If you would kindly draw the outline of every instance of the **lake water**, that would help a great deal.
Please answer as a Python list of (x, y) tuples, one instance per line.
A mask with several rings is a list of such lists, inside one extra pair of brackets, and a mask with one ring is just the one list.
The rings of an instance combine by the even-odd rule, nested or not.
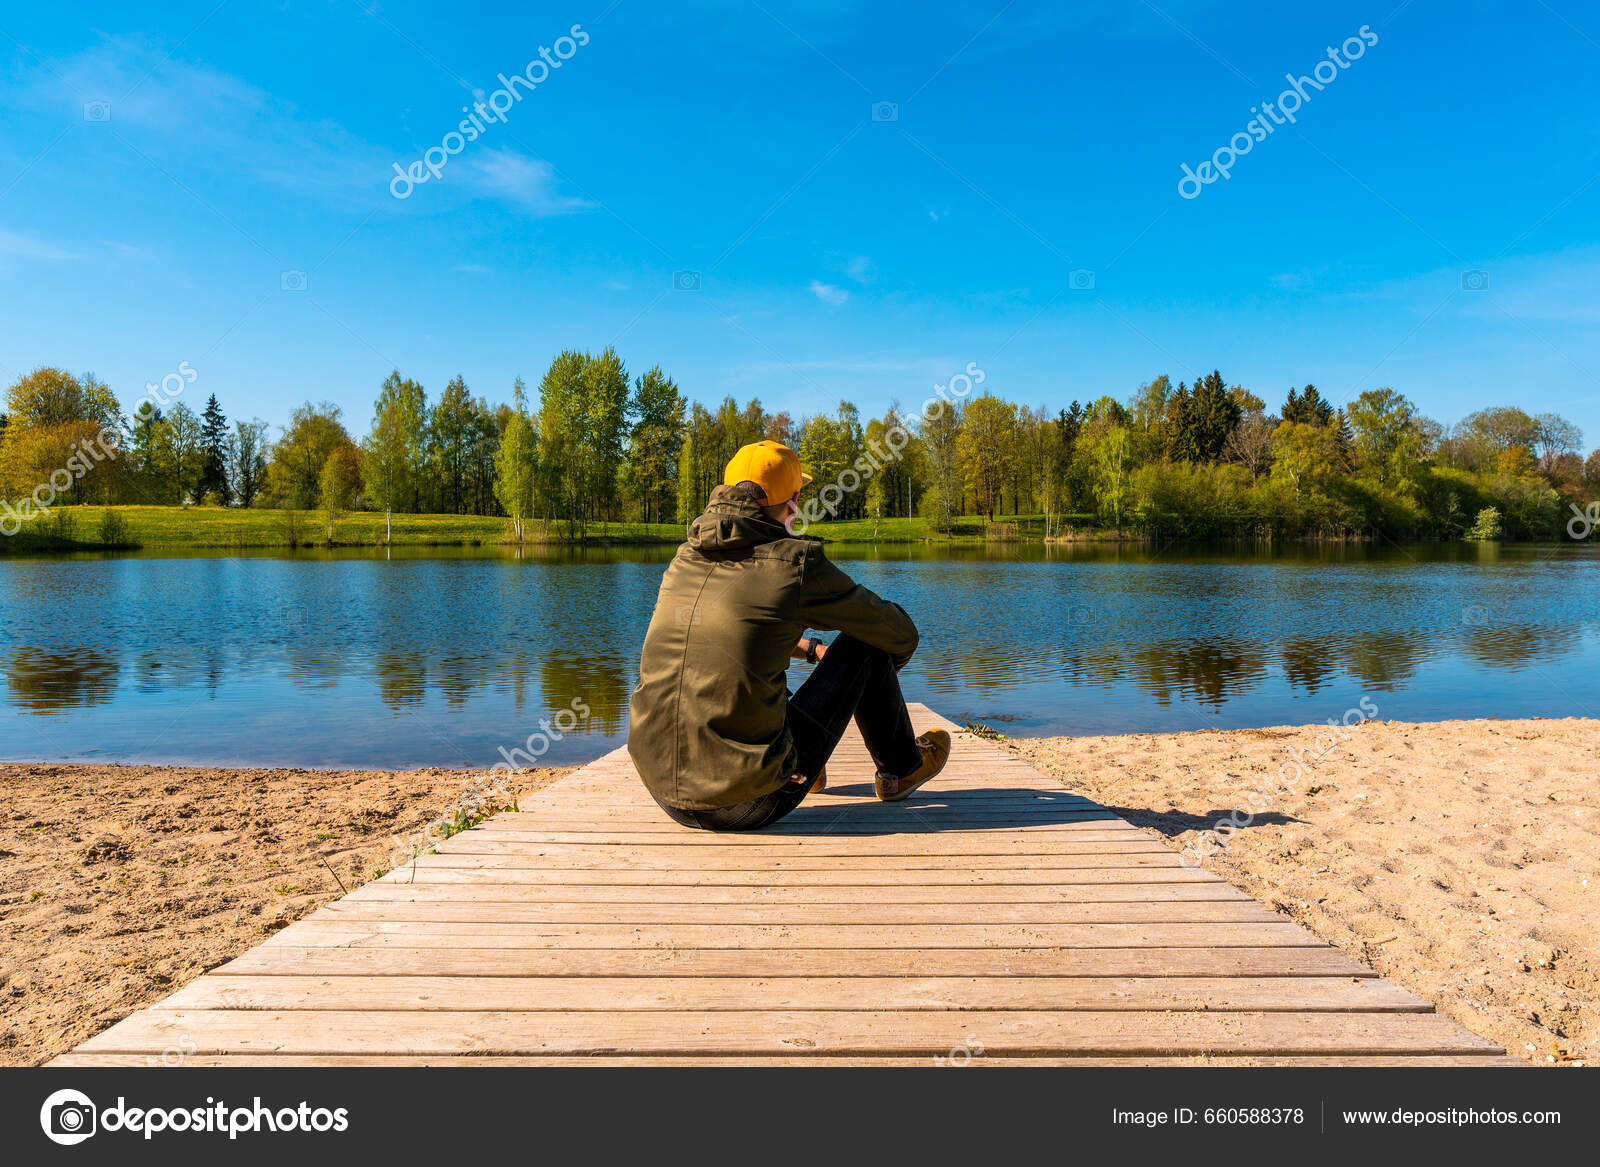
[[(543, 762), (587, 761), (622, 741), (639, 648), (670, 547), (517, 556), (496, 550), (144, 556), (1, 559), (0, 756), (8, 760), (98, 760), (338, 767), (487, 767), (576, 700), (590, 716), (550, 745)], [(1383, 718), (1398, 720), (1539, 716), (1600, 717), (1600, 553), (1581, 547), (1341, 546), (1280, 551), (1028, 546), (937, 552), (920, 547), (834, 548), (832, 553), (857, 580), (904, 605), (920, 626), (923, 646), (902, 677), (906, 693), (958, 721), (984, 721), (1011, 735), (1092, 734), (1323, 722), (1369, 698)]]

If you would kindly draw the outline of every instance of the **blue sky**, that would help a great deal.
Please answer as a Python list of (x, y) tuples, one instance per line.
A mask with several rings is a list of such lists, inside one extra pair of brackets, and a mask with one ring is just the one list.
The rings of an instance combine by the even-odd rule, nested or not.
[[(616, 346), (635, 373), (659, 361), (695, 400), (733, 395), (803, 415), (851, 398), (867, 412), (925, 397), (935, 382), (976, 361), (998, 394), (1051, 409), (1108, 392), (1121, 398), (1159, 372), (1184, 380), (1215, 367), (1277, 405), (1290, 385), (1311, 381), (1340, 404), (1365, 388), (1392, 385), (1446, 423), (1491, 403), (1564, 413), (1600, 445), (1600, 13), (1573, 0), (1501, 4), (1423, 0), (1281, 6), (1172, 0), (1066, 5), (996, 0), (904, 6), (766, 1), (504, 5), (176, 0), (165, 4), (0, 5), (0, 286), (0, 378), (46, 363), (97, 372), (128, 402), (185, 361), (230, 414), (281, 423), (302, 400), (334, 400), (361, 433), (379, 382), (396, 365), (435, 394), (458, 371), (475, 392), (502, 401), (519, 373), (534, 384), (558, 348)], [(1282, 90), (1366, 25), (1378, 41), (1193, 200), (1178, 195), (1182, 163), (1198, 167)], [(388, 185), (482, 101), (578, 24), (589, 40), (403, 201)], [(699, 290), (675, 288), (674, 272), (699, 272)], [(1464, 271), (1487, 271), (1487, 287), (1464, 287)]]

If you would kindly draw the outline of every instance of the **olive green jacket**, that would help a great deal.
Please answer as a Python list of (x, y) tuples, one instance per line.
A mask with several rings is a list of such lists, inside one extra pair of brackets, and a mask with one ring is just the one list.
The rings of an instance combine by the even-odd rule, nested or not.
[(715, 809), (756, 798), (776, 790), (796, 772), (796, 751), (787, 718), (786, 668), (796, 643), (807, 629), (838, 630), (885, 651), (903, 664), (917, 647), (917, 631), (904, 610), (856, 584), (826, 558), (821, 540), (791, 536), (754, 502), (719, 486), (666, 570), (643, 647), (639, 682), (631, 697), (628, 750), (649, 791), (660, 801), (680, 809)]

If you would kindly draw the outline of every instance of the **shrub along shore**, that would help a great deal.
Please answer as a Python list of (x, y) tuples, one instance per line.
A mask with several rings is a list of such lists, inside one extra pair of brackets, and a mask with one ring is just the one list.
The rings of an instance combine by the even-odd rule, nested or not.
[[(228, 550), (367, 547), (676, 546), (686, 535), (682, 524), (625, 522), (594, 525), (582, 530), (562, 520), (525, 522), (520, 540), (513, 522), (504, 516), (396, 513), (389, 531), (383, 513), (348, 511), (331, 522), (321, 512), (209, 506), (60, 506), (25, 523), (16, 534), (0, 537), (0, 555), (61, 552), (99, 552), (162, 549)], [(984, 546), (989, 544), (1164, 543), (1179, 540), (1195, 543), (1356, 543), (1372, 541), (1365, 535), (1280, 536), (1240, 515), (1232, 534), (1186, 531), (1177, 523), (1141, 529), (1108, 527), (1091, 515), (1010, 515), (992, 520), (979, 515), (952, 518), (947, 522), (900, 517), (830, 520), (809, 524), (802, 533), (840, 544)]]
[[(10, 552), (82, 551), (181, 548), (221, 550), (314, 547), (549, 545), (675, 545), (684, 539), (685, 526), (675, 523), (615, 523), (594, 525), (580, 532), (564, 521), (526, 523), (519, 541), (510, 520), (502, 516), (395, 513), (390, 537), (383, 513), (349, 511), (331, 522), (320, 512), (230, 507), (133, 505), (56, 507), (49, 515), (32, 518), (16, 535), (0, 539), (0, 556)], [(810, 524), (805, 533), (835, 542), (891, 544), (1021, 542), (1044, 543), (1047, 520), (1042, 516), (1009, 516), (993, 523), (980, 516), (956, 518), (945, 531), (926, 519), (915, 518), (840, 520)], [(1049, 540), (1137, 541), (1144, 536), (1099, 526), (1091, 515), (1050, 517)]]

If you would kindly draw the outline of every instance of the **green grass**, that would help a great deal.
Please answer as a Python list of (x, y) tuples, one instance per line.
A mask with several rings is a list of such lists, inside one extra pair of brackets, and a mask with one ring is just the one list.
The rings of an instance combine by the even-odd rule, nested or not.
[[(14, 536), (0, 538), (0, 553), (35, 551), (93, 550), (105, 547), (95, 538), (102, 514), (112, 512), (125, 521), (127, 543), (141, 547), (232, 549), (327, 545), (330, 532), (326, 517), (318, 512), (193, 506), (137, 506), (57, 508), (49, 519), (36, 518)], [(393, 518), (393, 546), (472, 546), (511, 543), (511, 524), (504, 517), (396, 514)], [(591, 526), (583, 542), (676, 543), (682, 539), (683, 529), (675, 524), (615, 524)], [(385, 517), (379, 512), (350, 512), (333, 522), (333, 543), (344, 546), (381, 546), (385, 541)], [(71, 538), (60, 537), (58, 515), (76, 513)], [(549, 530), (550, 541), (561, 542), (569, 536), (566, 523), (554, 523)], [(541, 541), (546, 537), (544, 523), (530, 524), (530, 540)]]
[[(0, 555), (12, 553), (110, 549), (115, 547), (237, 549), (327, 546), (329, 533), (326, 516), (314, 511), (139, 505), (108, 507), (58, 507), (46, 518), (34, 518), (16, 535), (0, 538)], [(1003, 516), (988, 524), (982, 516), (956, 517), (946, 532), (924, 518), (860, 519), (812, 523), (805, 533), (840, 543), (982, 543), (998, 541), (1040, 542), (1046, 526), (1042, 515)], [(512, 545), (510, 520), (500, 517), (397, 513), (393, 518), (393, 545), (426, 547)], [(676, 544), (685, 537), (681, 524), (612, 523), (591, 525), (581, 538), (585, 544)], [(382, 546), (385, 541), (385, 519), (381, 512), (350, 512), (333, 523), (333, 543), (337, 546)], [(1073, 530), (1085, 537), (1103, 536), (1090, 515), (1070, 515), (1052, 520), (1052, 534)], [(563, 543), (572, 537), (567, 523), (530, 523), (529, 542)], [(119, 541), (113, 544), (101, 540), (107, 514), (114, 515)]]

